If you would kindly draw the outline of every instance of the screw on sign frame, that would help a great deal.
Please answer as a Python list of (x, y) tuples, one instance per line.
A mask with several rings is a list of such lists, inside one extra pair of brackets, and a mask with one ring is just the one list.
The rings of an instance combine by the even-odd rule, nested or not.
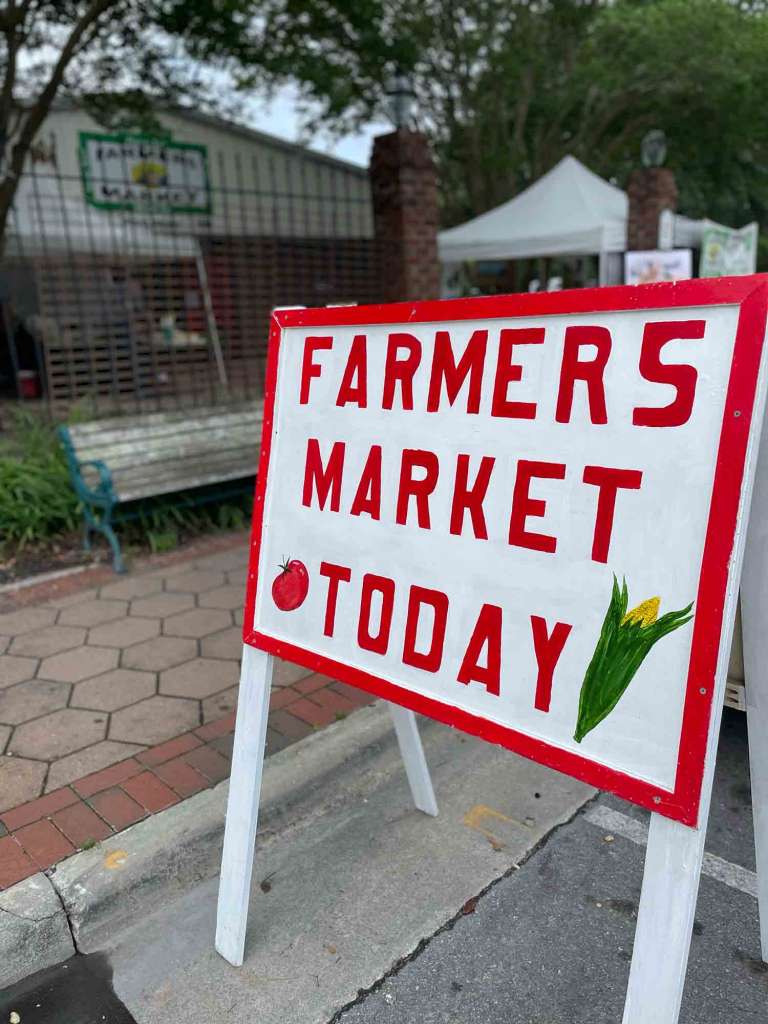
[[(244, 655), (222, 869), (216, 947), (233, 965), (242, 961), (273, 657), (280, 656), (388, 699), (415, 803), (428, 814), (438, 813), (413, 713), (417, 711), (625, 797), (653, 811), (624, 1024), (674, 1024), (679, 1012), (703, 850), (727, 667), (765, 396), (766, 277), (757, 276), (650, 286), (366, 307), (281, 311), (273, 315), (244, 632)], [(768, 608), (768, 453), (763, 448), (744, 581), (744, 636), (750, 733), (768, 729), (768, 653), (760, 629)], [(768, 951), (767, 826), (768, 755), (753, 742), (751, 755), (764, 954)], [(648, 531), (649, 510), (660, 530)]]

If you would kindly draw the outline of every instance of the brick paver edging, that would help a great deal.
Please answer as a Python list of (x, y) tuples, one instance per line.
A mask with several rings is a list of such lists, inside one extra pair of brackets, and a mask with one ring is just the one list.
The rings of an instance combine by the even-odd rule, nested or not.
[[(42, 602), (63, 598), (81, 591), (127, 578), (116, 575), (111, 565), (111, 553), (109, 561), (86, 567), (80, 571), (51, 579), (44, 579), (19, 588), (6, 590), (0, 593), (0, 613), (9, 613)], [(171, 552), (145, 555), (135, 559), (131, 567), (133, 575), (139, 575), (142, 571), (156, 570), (177, 565), (192, 560), (198, 555), (206, 557), (238, 547), (247, 542), (249, 535), (248, 529), (198, 538), (181, 545)]]
[[(45, 871), (77, 851), (94, 845), (131, 825), (221, 781), (229, 775), (235, 714), (233, 713), (149, 749), (0, 814), (0, 891), (41, 870)], [(370, 695), (320, 675), (312, 675), (272, 692), (267, 737), (267, 755), (274, 753), (372, 701)]]

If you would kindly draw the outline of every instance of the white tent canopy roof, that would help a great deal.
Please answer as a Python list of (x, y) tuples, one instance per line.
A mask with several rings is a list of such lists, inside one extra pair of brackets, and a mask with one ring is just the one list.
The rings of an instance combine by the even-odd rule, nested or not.
[[(445, 263), (484, 260), (512, 259), (559, 255), (582, 255), (626, 250), (626, 229), (628, 213), (627, 194), (592, 172), (576, 158), (569, 155), (533, 184), (509, 201), (463, 224), (439, 233), (438, 248), (440, 259)], [(673, 244), (689, 246), (700, 242), (703, 226), (713, 223), (674, 216)]]

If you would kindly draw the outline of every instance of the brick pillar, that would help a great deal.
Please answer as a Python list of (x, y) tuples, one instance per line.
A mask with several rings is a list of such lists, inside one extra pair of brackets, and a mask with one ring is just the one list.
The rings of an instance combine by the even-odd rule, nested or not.
[(674, 174), (671, 169), (664, 167), (646, 167), (633, 170), (628, 187), (629, 206), (627, 236), (627, 249), (632, 250), (656, 249), (658, 245), (658, 231), (660, 214), (665, 210), (676, 210), (678, 193)]
[(438, 210), (436, 169), (427, 140), (421, 133), (406, 129), (375, 137), (369, 171), (373, 203), (375, 235), (382, 251), (382, 302), (438, 298), (440, 291), (440, 271), (437, 252)]

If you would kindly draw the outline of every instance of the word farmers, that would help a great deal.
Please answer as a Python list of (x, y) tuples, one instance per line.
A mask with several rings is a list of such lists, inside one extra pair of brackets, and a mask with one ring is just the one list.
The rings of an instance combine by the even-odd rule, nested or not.
[[(607, 379), (614, 346), (613, 334), (605, 325), (567, 325), (561, 341), (553, 342), (545, 327), (501, 328), (493, 338), (487, 328), (475, 329), (463, 345), (449, 330), (423, 331), (421, 339), (412, 333), (399, 331), (386, 334), (383, 367), (368, 368), (372, 357), (380, 358), (381, 340), (369, 346), (367, 334), (360, 333), (337, 355), (334, 335), (308, 335), (304, 341), (298, 392), (300, 406), (313, 402), (313, 381), (331, 375), (322, 399), (325, 405), (407, 411), (420, 407), (428, 413), (437, 413), (454, 404), (469, 416), (488, 411), (491, 417), (534, 421), (539, 416), (539, 402), (514, 397), (515, 385), (524, 381), (527, 356), (532, 347), (551, 345), (545, 356), (557, 368), (550, 382), (556, 386), (555, 423), (571, 423), (578, 387), (584, 390), (589, 419), (594, 424), (608, 424)], [(695, 400), (698, 376), (695, 366), (660, 358), (666, 346), (676, 355), (676, 344), (704, 339), (705, 320), (656, 320), (645, 323), (635, 372), (641, 381), (658, 386), (660, 405), (635, 405), (630, 411), (632, 425), (640, 427), (678, 427), (689, 421)]]

